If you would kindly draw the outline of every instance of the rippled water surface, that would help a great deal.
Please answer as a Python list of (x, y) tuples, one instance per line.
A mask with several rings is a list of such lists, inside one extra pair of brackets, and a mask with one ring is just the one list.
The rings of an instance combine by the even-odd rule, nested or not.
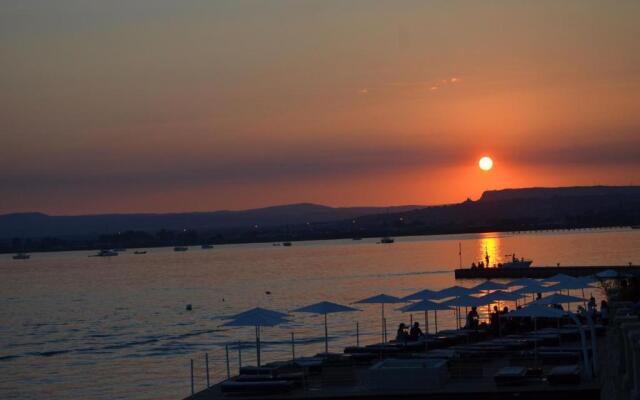
[[(219, 317), (255, 306), (267, 307), (285, 311), (324, 299), (346, 304), (382, 292), (399, 296), (425, 288), (437, 289), (456, 284), (470, 286), (479, 283), (472, 281), (455, 282), (452, 270), (459, 265), (458, 246), (462, 245), (462, 261), (465, 266), (489, 253), (492, 262), (514, 252), (534, 259), (534, 265), (590, 265), (640, 263), (640, 230), (593, 230), (573, 233), (493, 234), (399, 238), (394, 245), (378, 245), (374, 239), (296, 243), (291, 247), (276, 247), (266, 244), (216, 246), (213, 250), (192, 249), (178, 254), (169, 249), (150, 249), (147, 255), (133, 255), (133, 249), (112, 258), (90, 258), (88, 252), (33, 254), (30, 260), (18, 261), (5, 254), (0, 257), (0, 398), (180, 399), (189, 394), (189, 360), (194, 359), (197, 390), (205, 386), (204, 353), (209, 353), (212, 381), (226, 376), (224, 345), (230, 344), (230, 367), (232, 371), (238, 367), (237, 342), (241, 343), (243, 363), (255, 363), (254, 332), (252, 328), (226, 328)], [(322, 317), (293, 314), (292, 322), (286, 326), (263, 329), (263, 360), (268, 361), (291, 357), (291, 331), (296, 335), (296, 355), (311, 355), (324, 350)], [(355, 344), (355, 325), (359, 323), (361, 343), (373, 343), (380, 338), (380, 306), (361, 305), (362, 312), (332, 314), (329, 318), (330, 350), (339, 351), (345, 346)], [(389, 305), (386, 310), (389, 329), (408, 318)], [(440, 328), (454, 327), (452, 312), (439, 313)], [(188, 303), (193, 304), (193, 311), (184, 310)]]

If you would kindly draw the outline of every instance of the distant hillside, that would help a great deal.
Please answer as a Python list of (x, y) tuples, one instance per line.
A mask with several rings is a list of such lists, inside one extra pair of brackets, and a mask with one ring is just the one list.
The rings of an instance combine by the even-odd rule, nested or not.
[(499, 201), (519, 199), (548, 199), (562, 197), (570, 197), (617, 196), (636, 196), (640, 195), (640, 186), (590, 186), (586, 187), (570, 187), (550, 188), (536, 187), (532, 188), (512, 189), (492, 190), (484, 192), (479, 200), (484, 202), (487, 201)]
[(234, 229), (250, 229), (256, 225), (261, 228), (333, 221), (355, 218), (367, 214), (405, 211), (423, 206), (404, 206), (384, 208), (366, 207), (335, 208), (314, 204), (302, 203), (239, 211), (223, 211), (165, 214), (113, 214), (70, 216), (51, 216), (40, 213), (21, 213), (0, 215), (0, 238), (80, 237), (114, 233), (126, 231), (138, 231), (155, 232), (161, 230), (205, 230), (210, 231)]
[(74, 249), (153, 247), (162, 246), (234, 243), (316, 240), (357, 237), (370, 237), (503, 231), (517, 231), (547, 229), (564, 229), (640, 225), (640, 187), (598, 187), (537, 188), (511, 189), (484, 192), (479, 200), (439, 206), (410, 206), (383, 208), (369, 207), (335, 208), (311, 204), (296, 204), (241, 211), (221, 211), (205, 213), (158, 214), (127, 214), (72, 216), (51, 216), (37, 213), (0, 215), (0, 252), (69, 250)]
[[(596, 186), (591, 187), (540, 188), (509, 189), (485, 192), (478, 201), (468, 201), (458, 204), (428, 207), (421, 209), (397, 213), (391, 216), (395, 233), (401, 231), (405, 234), (445, 233), (511, 230), (532, 230), (537, 229), (635, 225), (640, 224), (640, 186), (612, 187)], [(379, 216), (367, 216), (359, 219), (359, 224), (364, 230), (382, 232), (387, 221)]]

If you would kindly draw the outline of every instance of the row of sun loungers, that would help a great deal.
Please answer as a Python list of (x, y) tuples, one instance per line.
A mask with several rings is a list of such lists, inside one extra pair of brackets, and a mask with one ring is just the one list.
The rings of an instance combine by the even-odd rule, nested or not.
[[(446, 365), (453, 376), (461, 376), (454, 372), (482, 376), (482, 364), (493, 360), (506, 359), (511, 365), (498, 370), (494, 376), (495, 385), (525, 385), (531, 382), (541, 382), (544, 378), (549, 384), (574, 383), (580, 382), (580, 361), (583, 354), (578, 344), (580, 336), (577, 327), (568, 325), (557, 328), (548, 328), (537, 331), (500, 337), (487, 340), (489, 331), (472, 331), (466, 330), (443, 332), (419, 341), (403, 343), (390, 342), (358, 347), (354, 346), (345, 348), (344, 354), (322, 353), (312, 357), (302, 357), (292, 361), (271, 363), (261, 367), (241, 367), (239, 375), (222, 383), (219, 387), (224, 394), (267, 394), (288, 392), (306, 384), (313, 376), (337, 382), (341, 377), (347, 381), (354, 378), (354, 368), (368, 369), (371, 375), (379, 375), (413, 373), (405, 368), (422, 368), (418, 364), (426, 362), (430, 367)], [(546, 374), (537, 365), (553, 366)], [(604, 327), (596, 327), (596, 334), (601, 335), (605, 333)], [(439, 379), (434, 384), (443, 380), (442, 373), (438, 372)], [(393, 369), (402, 369), (397, 365), (403, 365), (404, 372)], [(376, 383), (378, 379), (370, 379), (370, 384)], [(591, 334), (588, 329), (584, 334)]]

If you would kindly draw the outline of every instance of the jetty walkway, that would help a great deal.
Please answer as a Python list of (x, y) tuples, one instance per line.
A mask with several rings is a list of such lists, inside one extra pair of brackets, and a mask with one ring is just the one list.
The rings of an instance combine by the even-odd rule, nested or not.
[(457, 269), (454, 271), (456, 279), (496, 279), (503, 278), (507, 279), (530, 278), (534, 279), (551, 277), (557, 274), (563, 274), (575, 277), (592, 275), (609, 270), (615, 271), (621, 276), (629, 275), (640, 276), (640, 266), (627, 265), (625, 266), (547, 266), (541, 267), (535, 266), (527, 268), (469, 268)]

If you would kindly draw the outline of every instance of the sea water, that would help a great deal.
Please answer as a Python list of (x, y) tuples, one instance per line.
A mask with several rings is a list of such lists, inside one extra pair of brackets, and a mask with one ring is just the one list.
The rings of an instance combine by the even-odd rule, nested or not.
[[(507, 253), (534, 259), (534, 265), (615, 265), (640, 264), (640, 230), (599, 230), (585, 231), (521, 233), (494, 233), (396, 238), (395, 244), (377, 244), (377, 239), (294, 242), (290, 248), (265, 244), (221, 245), (207, 251), (194, 246), (188, 252), (175, 252), (170, 248), (149, 249), (147, 254), (135, 256), (133, 248), (113, 258), (87, 257), (95, 252), (34, 253), (29, 260), (12, 260), (10, 255), (0, 255), (0, 399), (67, 399), (76, 398), (107, 399), (181, 399), (190, 394), (190, 360), (194, 362), (195, 389), (205, 388), (205, 353), (209, 358), (211, 383), (226, 377), (225, 346), (229, 347), (229, 369), (235, 374), (241, 357), (243, 365), (255, 364), (255, 329), (251, 327), (224, 327), (224, 316), (259, 306), (287, 312), (304, 305), (326, 300), (349, 305), (362, 298), (382, 293), (400, 297), (425, 288), (436, 290), (452, 285), (473, 286), (479, 281), (454, 281), (453, 269), (490, 257), (490, 264), (508, 259)], [(322, 316), (292, 313), (289, 324), (262, 330), (262, 362), (287, 359), (292, 356), (291, 333), (294, 337), (296, 357), (324, 352), (324, 320)], [(329, 351), (340, 352), (346, 346), (381, 341), (381, 305), (357, 304), (359, 311), (328, 315)], [(396, 311), (401, 305), (385, 305), (385, 316), (390, 338), (400, 322), (408, 323), (411, 318), (424, 324), (424, 313), (409, 315)], [(454, 312), (438, 312), (439, 329), (455, 328)], [(584, 292), (601, 298), (602, 292), (595, 287)], [(432, 332), (434, 319), (428, 316)]]

